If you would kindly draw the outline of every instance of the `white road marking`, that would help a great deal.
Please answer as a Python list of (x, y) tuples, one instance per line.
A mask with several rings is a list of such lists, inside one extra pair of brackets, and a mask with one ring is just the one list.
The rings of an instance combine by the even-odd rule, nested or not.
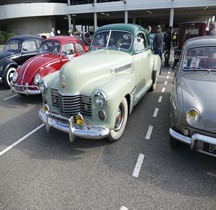
[(151, 136), (153, 130), (153, 126), (149, 126), (147, 133), (145, 137), (145, 139), (148, 139), (149, 140)]
[(135, 166), (132, 176), (136, 177), (136, 179), (139, 175), (143, 161), (145, 156), (143, 156), (145, 155), (140, 153)]
[(14, 94), (16, 95), (13, 95), (2, 100), (7, 100), (16, 96), (18, 96), (18, 94)]
[(163, 87), (161, 92), (165, 92), (165, 88)]
[(155, 108), (153, 115), (153, 117), (157, 117), (157, 116), (159, 109), (160, 108)]
[(167, 81), (166, 82), (165, 80), (164, 85), (167, 85)]
[(167, 73), (170, 74), (170, 71)]
[(122, 207), (118, 210), (128, 210), (128, 208), (124, 206), (120, 206)]
[(40, 125), (24, 136), (14, 143), (2, 151), (0, 153), (0, 157), (2, 155), (14, 147), (18, 144), (20, 143), (28, 137), (34, 133), (45, 125), (46, 124), (42, 124)]
[(169, 75), (165, 77), (167, 78), (165, 79), (169, 79)]
[(158, 103), (161, 103), (162, 101), (163, 96), (159, 96)]
[(211, 172), (207, 172), (207, 175), (211, 176), (216, 177), (216, 174)]

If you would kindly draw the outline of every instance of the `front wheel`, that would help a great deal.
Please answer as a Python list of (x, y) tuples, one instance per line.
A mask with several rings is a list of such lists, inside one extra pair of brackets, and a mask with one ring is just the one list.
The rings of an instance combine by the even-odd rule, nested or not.
[(116, 115), (115, 125), (114, 127), (110, 132), (108, 138), (110, 142), (114, 142), (121, 138), (121, 136), (122, 136), (126, 126), (128, 117), (128, 104), (126, 98), (123, 98), (123, 99), (120, 104), (118, 108), (118, 111)]
[(12, 82), (13, 75), (16, 70), (17, 69), (13, 67), (9, 67), (6, 72), (4, 80), (4, 83), (6, 87), (10, 88), (11, 85), (10, 84), (11, 80)]

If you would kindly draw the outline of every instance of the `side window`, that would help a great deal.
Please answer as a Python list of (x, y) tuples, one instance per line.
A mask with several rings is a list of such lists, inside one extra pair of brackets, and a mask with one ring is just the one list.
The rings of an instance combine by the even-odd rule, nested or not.
[(144, 50), (145, 49), (144, 34), (140, 32), (139, 34), (138, 32), (135, 38), (134, 47), (136, 53), (138, 53)]
[(25, 52), (34, 52), (38, 50), (36, 41), (32, 40), (26, 40), (28, 41), (24, 41), (22, 45), (22, 51)]
[(75, 43), (78, 55), (79, 54), (83, 54), (85, 51), (82, 46), (83, 45), (78, 44), (80, 43)]
[(63, 49), (65, 49), (65, 54), (68, 55), (74, 55), (75, 53), (74, 44), (73, 43), (69, 43), (65, 45)]

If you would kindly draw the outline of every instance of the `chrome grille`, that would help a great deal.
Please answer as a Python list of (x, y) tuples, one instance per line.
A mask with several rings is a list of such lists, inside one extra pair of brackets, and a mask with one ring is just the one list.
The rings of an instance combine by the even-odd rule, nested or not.
[(78, 94), (79, 95), (61, 95), (58, 91), (57, 89), (51, 89), (52, 105), (54, 107), (59, 108), (61, 114), (68, 117), (75, 116), (79, 113), (83, 114), (84, 115), (92, 116), (91, 99), (90, 97)]

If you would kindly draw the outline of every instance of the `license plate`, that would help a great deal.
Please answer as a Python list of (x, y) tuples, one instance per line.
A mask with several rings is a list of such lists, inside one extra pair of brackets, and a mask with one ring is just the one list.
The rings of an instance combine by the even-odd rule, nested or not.
[(203, 150), (210, 153), (215, 154), (216, 154), (216, 145), (212, 144), (204, 143)]

